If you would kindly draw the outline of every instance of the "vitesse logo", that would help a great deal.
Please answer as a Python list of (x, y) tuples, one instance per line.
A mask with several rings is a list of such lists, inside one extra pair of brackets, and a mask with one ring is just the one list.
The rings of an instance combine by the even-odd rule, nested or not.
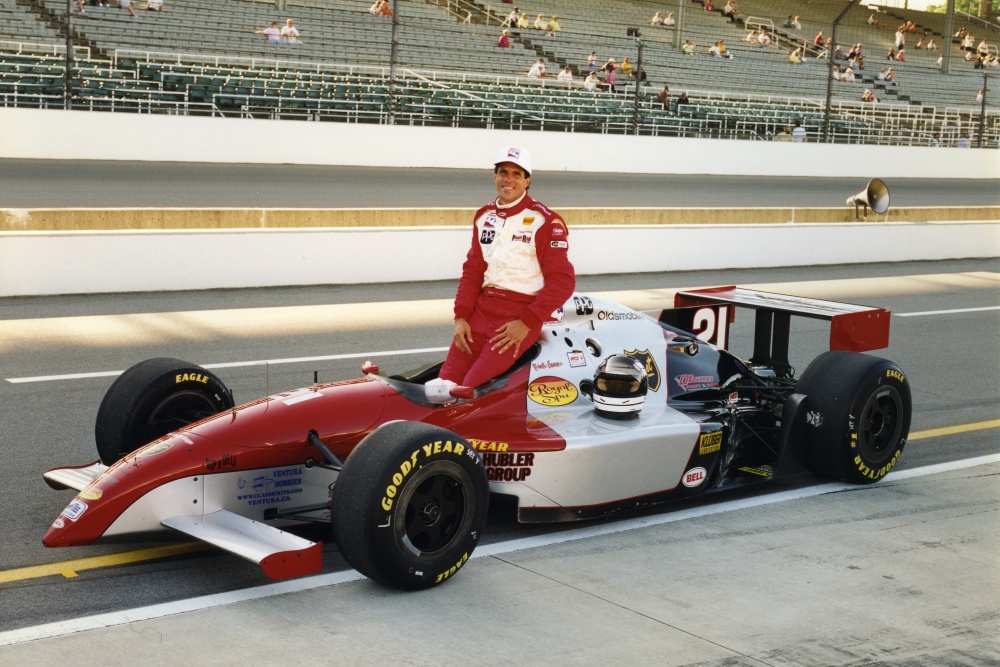
[(650, 352), (647, 350), (640, 350), (625, 351), (625, 355), (639, 362), (644, 365), (647, 376), (648, 389), (655, 392), (659, 389), (661, 382), (661, 375), (655, 360)]

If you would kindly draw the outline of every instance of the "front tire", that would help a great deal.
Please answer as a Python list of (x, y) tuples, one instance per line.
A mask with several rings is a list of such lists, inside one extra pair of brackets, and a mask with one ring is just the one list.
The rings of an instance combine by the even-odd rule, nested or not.
[(365, 438), (348, 457), (335, 486), (331, 515), (334, 534), (340, 551), (350, 565), (366, 576), (384, 585), (407, 590), (420, 590), (439, 584), (452, 576), (467, 562), (480, 538), (486, 521), (489, 489), (485, 471), (478, 454), (465, 440), (442, 428), (418, 422), (393, 422), (383, 426)]
[(154, 358), (136, 364), (119, 376), (106, 393), (99, 408), (95, 428), (95, 439), (101, 462), (109, 466), (136, 449), (177, 429), (233, 407), (234, 403), (232, 393), (216, 375), (199, 366), (175, 358)]
[(803, 375), (795, 392), (807, 395), (806, 414), (806, 466), (814, 472), (835, 479), (858, 484), (868, 484), (880, 480), (896, 465), (906, 443), (911, 421), (911, 395), (909, 383), (902, 371), (894, 363), (881, 358), (844, 351), (831, 351), (818, 356)]

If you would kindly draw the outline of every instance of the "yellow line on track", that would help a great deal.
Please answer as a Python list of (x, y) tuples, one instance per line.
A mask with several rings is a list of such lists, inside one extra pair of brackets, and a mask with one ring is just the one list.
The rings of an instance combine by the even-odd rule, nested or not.
[(986, 421), (932, 429), (920, 431), (909, 434), (908, 441), (918, 440), (922, 439), (989, 429), (1000, 427), (1000, 419)]
[(210, 547), (201, 543), (191, 542), (102, 556), (59, 562), (43, 565), (0, 571), (0, 584), (55, 575), (61, 575), (67, 578), (76, 577), (79, 571), (115, 566), (144, 561), (157, 559), (201, 551)]
[[(212, 547), (201, 543), (192, 542), (96, 557), (87, 558), (16, 569), (0, 571), (0, 584), (57, 575), (69, 578), (76, 577), (79, 571), (115, 566), (163, 558), (206, 550)], [(908, 441), (918, 440), (996, 428), (1000, 427), (1000, 419), (985, 421), (913, 432), (909, 434)]]

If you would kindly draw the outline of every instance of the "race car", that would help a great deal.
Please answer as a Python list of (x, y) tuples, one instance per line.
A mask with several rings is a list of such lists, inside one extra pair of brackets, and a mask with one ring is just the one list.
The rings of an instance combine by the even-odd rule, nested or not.
[[(79, 491), (43, 536), (49, 548), (166, 537), (199, 539), (259, 564), (268, 577), (280, 579), (320, 572), (323, 546), (282, 529), (302, 520), (327, 523), (345, 560), (363, 574), (390, 587), (415, 590), (440, 584), (461, 569), (482, 537), (491, 495), (512, 497), (520, 522), (578, 521), (811, 471), (827, 477), (865, 485), (881, 479), (897, 464), (910, 429), (911, 397), (907, 377), (892, 361), (860, 353), (888, 347), (890, 311), (726, 286), (678, 292), (672, 307), (650, 315), (592, 295), (576, 293), (544, 326), (540, 338), (508, 371), (479, 387), (451, 387), (444, 396), (432, 396), (427, 383), (437, 377), (441, 363), (390, 376), (365, 361), (362, 378), (307, 386), (236, 406), (229, 388), (211, 371), (171, 357), (139, 362), (116, 379), (99, 406), (95, 430), (99, 462), (50, 470), (43, 475), (50, 487)], [(793, 315), (830, 321), (829, 347), (798, 378), (787, 357)], [(752, 357), (744, 361), (727, 350), (736, 309), (755, 311)]]

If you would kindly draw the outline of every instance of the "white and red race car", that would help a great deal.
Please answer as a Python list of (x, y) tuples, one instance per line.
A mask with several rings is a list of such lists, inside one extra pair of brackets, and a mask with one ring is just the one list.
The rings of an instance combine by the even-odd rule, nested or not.
[[(235, 406), (230, 391), (214, 373), (178, 359), (156, 358), (135, 365), (116, 380), (100, 406), (95, 430), (100, 462), (45, 472), (50, 487), (79, 491), (42, 538), (47, 547), (76, 546), (105, 541), (139, 541), (164, 532), (199, 539), (257, 563), (275, 580), (321, 571), (322, 546), (281, 529), (296, 521), (329, 521), (339, 549), (351, 565), (372, 579), (397, 588), (422, 589), (446, 580), (465, 564), (483, 533), (490, 493), (514, 497), (521, 522), (554, 522), (586, 519), (812, 470), (827, 477), (866, 484), (882, 478), (898, 461), (910, 428), (911, 397), (907, 377), (893, 362), (858, 353), (888, 347), (890, 313), (886, 310), (727, 287), (678, 292), (674, 305), (654, 318), (607, 300), (578, 293), (544, 327), (538, 342), (506, 373), (479, 387), (452, 387), (444, 404), (428, 400), (424, 384), (437, 376), (440, 363), (398, 375), (385, 375), (367, 361), (360, 379), (308, 386)], [(625, 420), (595, 409), (595, 370), (603, 360), (618, 355), (629, 356), (645, 380), (645, 400)], [(817, 357), (797, 380), (787, 358), (792, 315), (830, 320), (830, 350)], [(745, 362), (726, 350), (729, 330), (737, 308), (756, 310), (753, 356)]]

